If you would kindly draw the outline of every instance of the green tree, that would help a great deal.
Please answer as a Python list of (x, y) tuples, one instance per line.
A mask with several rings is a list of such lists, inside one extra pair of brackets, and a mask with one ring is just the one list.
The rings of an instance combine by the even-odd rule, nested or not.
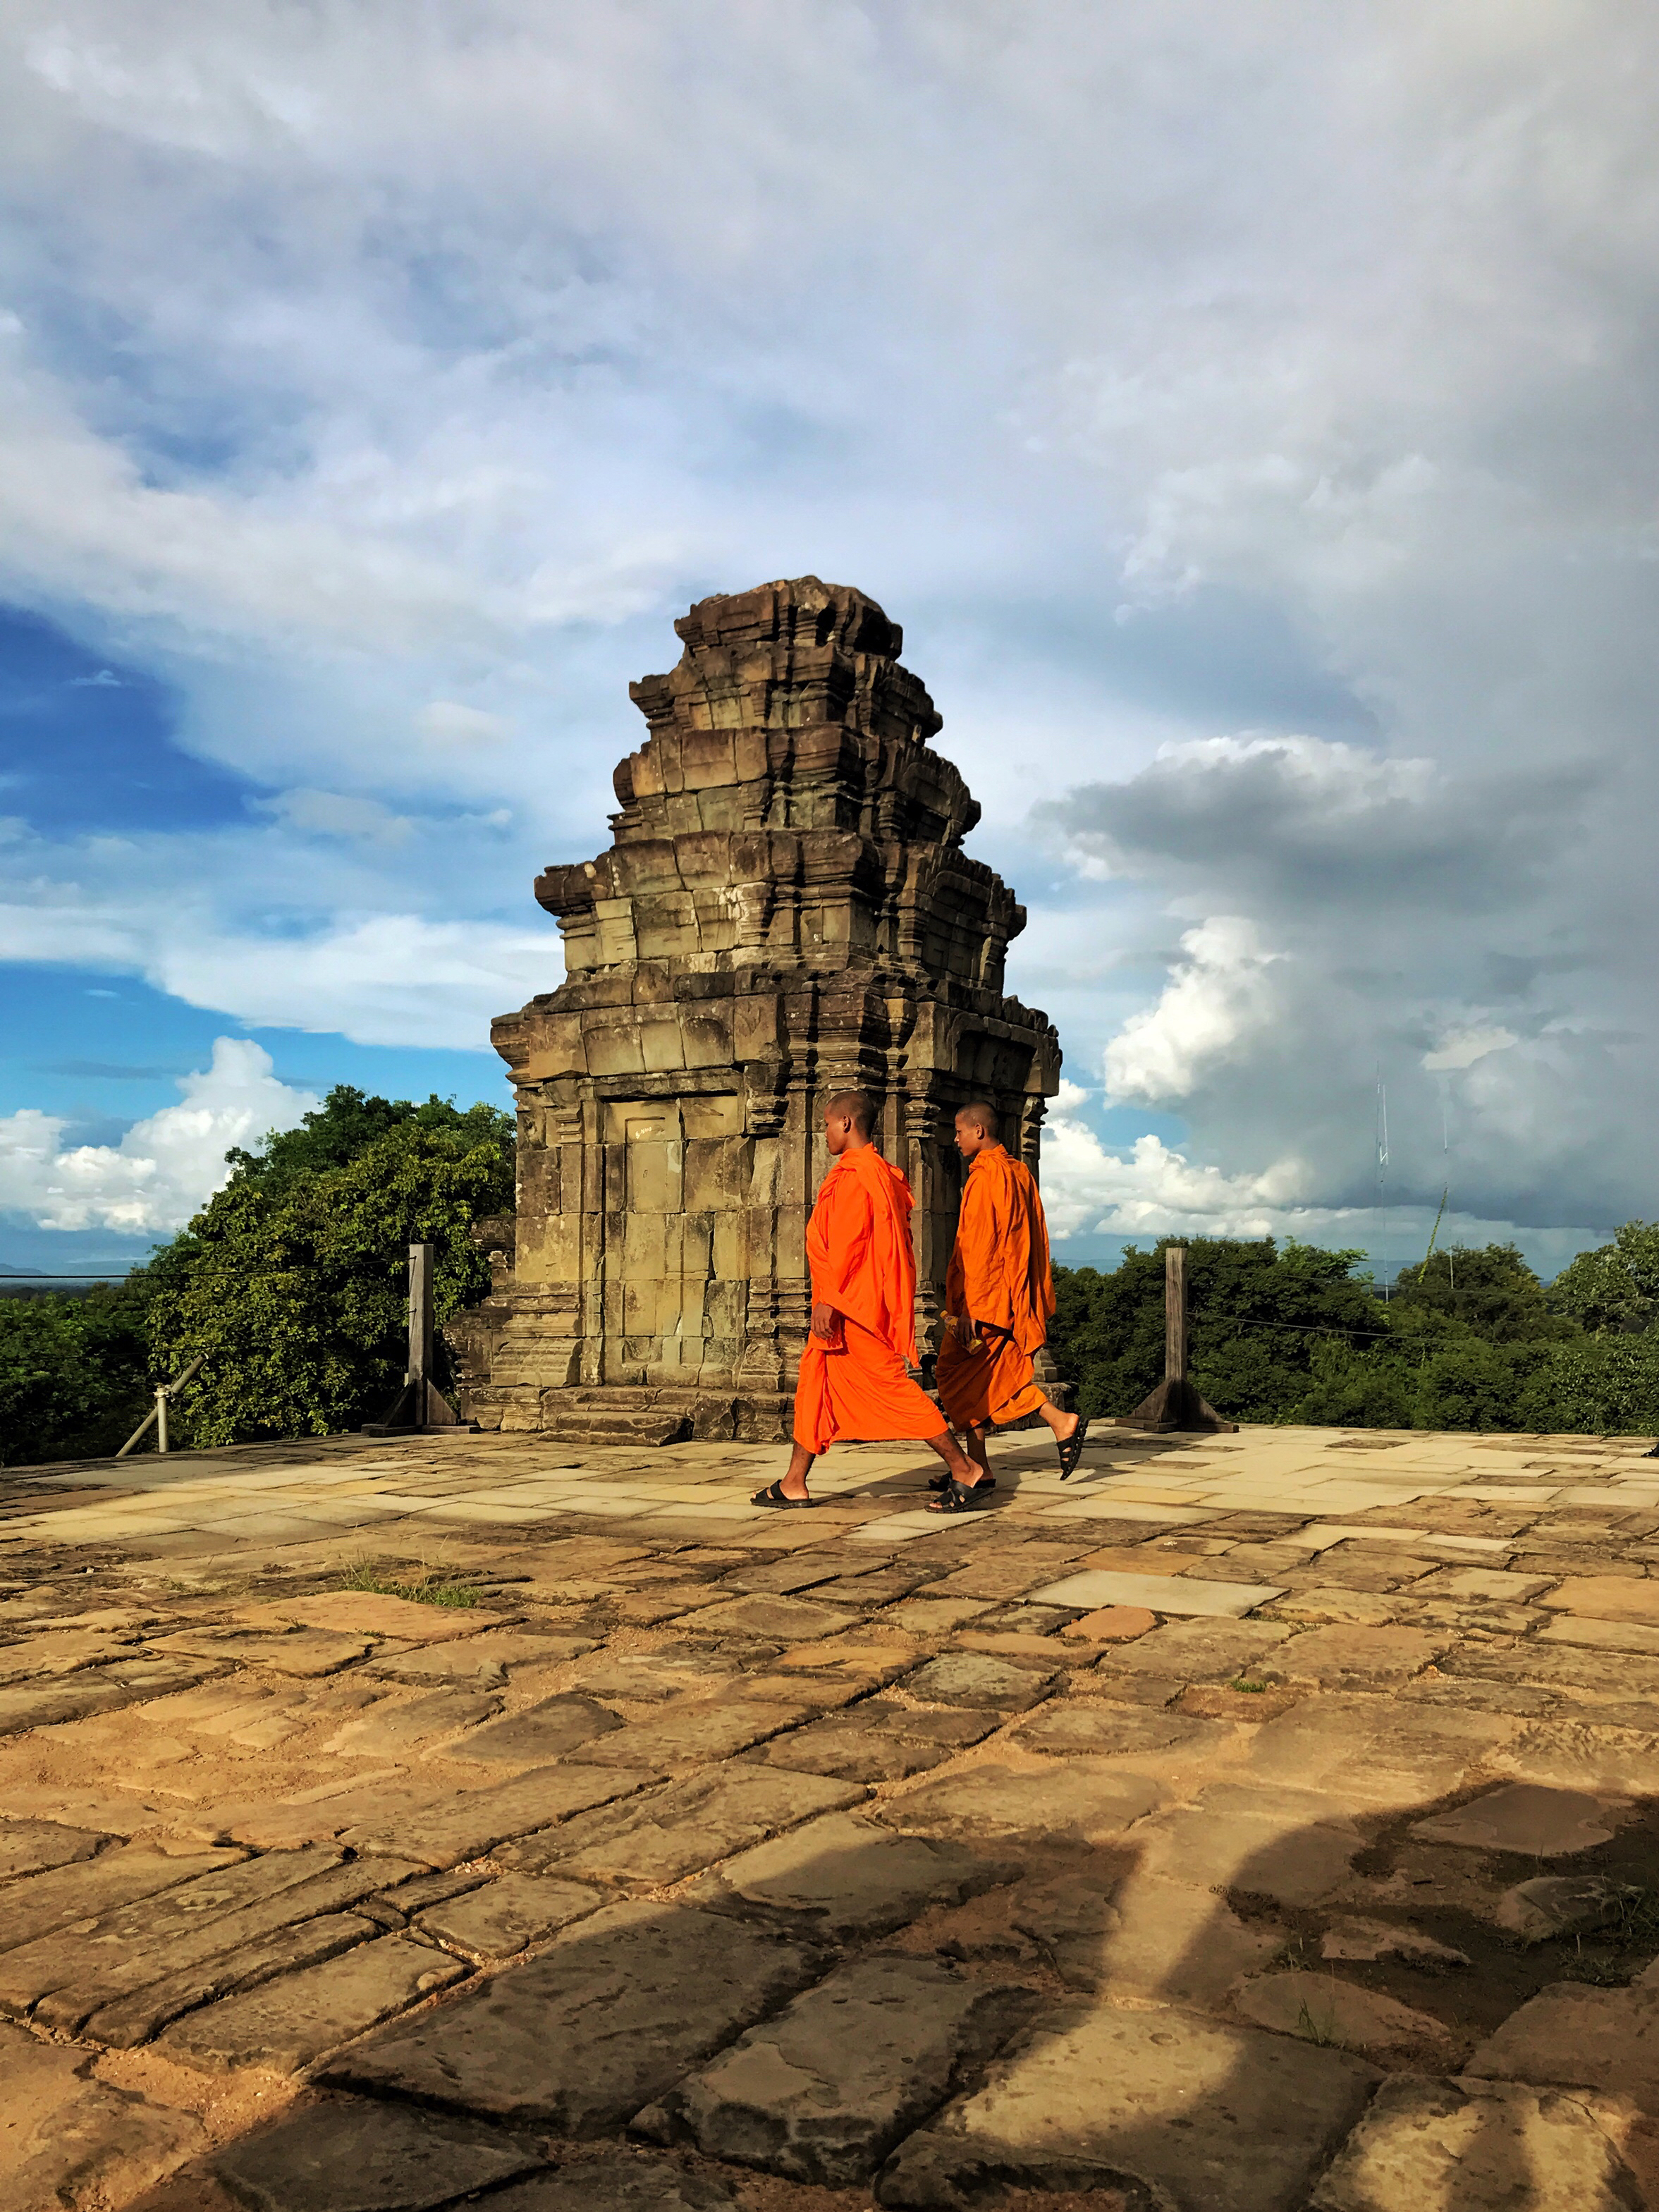
[(1397, 1324), (1408, 1316), (1434, 1317), (1468, 1330), (1491, 1344), (1562, 1340), (1577, 1333), (1575, 1322), (1553, 1310), (1540, 1280), (1513, 1243), (1478, 1248), (1455, 1247), (1398, 1271), (1389, 1301), (1390, 1316)]
[(149, 1401), (143, 1297), (125, 1285), (75, 1294), (0, 1299), (0, 1464), (20, 1465), (113, 1453), (137, 1426)]
[(1659, 1224), (1637, 1219), (1617, 1229), (1613, 1243), (1578, 1255), (1557, 1277), (1547, 1294), (1552, 1308), (1593, 1333), (1629, 1333), (1650, 1330), (1659, 1311)]
[(235, 1157), (231, 1181), (143, 1273), (153, 1367), (170, 1374), (204, 1354), (203, 1372), (184, 1392), (177, 1423), (181, 1441), (204, 1445), (353, 1429), (386, 1409), (403, 1380), (406, 1346), (407, 1245), (422, 1240), (434, 1244), (434, 1313), (439, 1323), (488, 1290), (489, 1262), (471, 1242), (471, 1224), (513, 1206), (513, 1118), (489, 1106), (460, 1110), (434, 1098), (421, 1107), (371, 1098), (343, 1085), (295, 1131), (270, 1138), (258, 1153)]
[(1155, 1387), (1164, 1371), (1164, 1251), (1170, 1242), (1187, 1244), (1191, 1375), (1200, 1390), (1228, 1417), (1261, 1421), (1288, 1419), (1310, 1389), (1316, 1347), (1322, 1342), (1364, 1340), (1364, 1333), (1387, 1330), (1384, 1310), (1352, 1271), (1363, 1255), (1262, 1240), (1163, 1239), (1149, 1252), (1129, 1247), (1115, 1271), (1055, 1269), (1057, 1310), (1050, 1340), (1062, 1371), (1077, 1387), (1079, 1407), (1090, 1415), (1127, 1412)]

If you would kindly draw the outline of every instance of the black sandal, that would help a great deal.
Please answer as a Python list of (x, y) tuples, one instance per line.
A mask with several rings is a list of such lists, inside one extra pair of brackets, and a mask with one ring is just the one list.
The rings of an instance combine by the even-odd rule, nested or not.
[(796, 1498), (785, 1494), (781, 1478), (767, 1488), (751, 1497), (750, 1502), (753, 1505), (787, 1508), (812, 1507), (818, 1502), (810, 1497)]
[[(927, 1488), (937, 1492), (942, 1492), (954, 1479), (947, 1471), (930, 1476), (927, 1480)], [(995, 1489), (996, 1479), (994, 1474), (988, 1474), (981, 1477), (977, 1487), (982, 1489)]]
[(926, 1509), (931, 1513), (952, 1514), (982, 1509), (984, 1502), (981, 1495), (988, 1486), (984, 1481), (973, 1485), (964, 1485), (953, 1477), (947, 1477), (946, 1486), (939, 1498)]
[(1064, 1440), (1055, 1439), (1060, 1463), (1060, 1480), (1066, 1480), (1075, 1472), (1080, 1461), (1083, 1447), (1090, 1425), (1090, 1418), (1079, 1416), (1077, 1426), (1072, 1435)]

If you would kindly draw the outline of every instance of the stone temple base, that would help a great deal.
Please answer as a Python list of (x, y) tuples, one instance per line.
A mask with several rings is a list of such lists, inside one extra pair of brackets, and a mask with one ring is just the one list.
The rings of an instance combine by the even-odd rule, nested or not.
[(599, 1387), (502, 1391), (495, 1405), (488, 1389), (472, 1393), (473, 1416), (481, 1430), (538, 1434), (554, 1442), (590, 1444), (638, 1444), (657, 1446), (685, 1442), (781, 1443), (790, 1440), (793, 1397), (782, 1392), (744, 1395), (668, 1387)]

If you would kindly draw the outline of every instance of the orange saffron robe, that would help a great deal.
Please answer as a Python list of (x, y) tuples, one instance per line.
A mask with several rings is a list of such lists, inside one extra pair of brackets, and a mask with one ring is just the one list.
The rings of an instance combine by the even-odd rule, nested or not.
[(909, 1219), (914, 1200), (906, 1178), (869, 1145), (841, 1154), (819, 1189), (805, 1239), (814, 1303), (835, 1306), (842, 1321), (830, 1343), (810, 1334), (800, 1363), (794, 1411), (793, 1439), (816, 1455), (837, 1437), (864, 1440), (930, 1437), (940, 1434), (945, 1424), (940, 1412), (905, 1370), (915, 1362), (915, 1264)]
[(969, 1353), (953, 1332), (946, 1332), (935, 1373), (941, 1401), (953, 1427), (1007, 1424), (1036, 1410), (1046, 1400), (1034, 1378), (1033, 1354), (1046, 1343), (1048, 1323), (1055, 1309), (1046, 1220), (1035, 1179), (1028, 1169), (1000, 1145), (984, 1147), (971, 1163), (961, 1201), (957, 1237), (946, 1277), (945, 1305), (947, 1313), (972, 1319), (980, 1333), (979, 1350)]

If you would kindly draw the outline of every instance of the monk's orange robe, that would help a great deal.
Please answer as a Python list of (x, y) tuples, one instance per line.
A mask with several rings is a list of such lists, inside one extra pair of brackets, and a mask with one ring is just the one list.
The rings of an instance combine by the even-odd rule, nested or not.
[(1046, 1400), (1034, 1378), (1033, 1354), (1043, 1346), (1055, 1304), (1046, 1222), (1036, 1181), (1027, 1168), (1000, 1145), (984, 1147), (971, 1163), (961, 1201), (957, 1237), (946, 1277), (946, 1313), (972, 1319), (979, 1335), (979, 1349), (968, 1352), (954, 1332), (948, 1332), (938, 1358), (936, 1375), (941, 1402), (954, 1427), (1006, 1424), (1036, 1411)]
[(906, 1363), (915, 1364), (915, 1267), (909, 1219), (914, 1200), (906, 1178), (868, 1145), (841, 1154), (819, 1190), (806, 1239), (814, 1304), (831, 1304), (842, 1319), (830, 1343), (810, 1335), (800, 1363), (793, 1425), (794, 1441), (817, 1455), (837, 1437), (866, 1440), (930, 1437), (942, 1433), (945, 1418), (906, 1371)]

